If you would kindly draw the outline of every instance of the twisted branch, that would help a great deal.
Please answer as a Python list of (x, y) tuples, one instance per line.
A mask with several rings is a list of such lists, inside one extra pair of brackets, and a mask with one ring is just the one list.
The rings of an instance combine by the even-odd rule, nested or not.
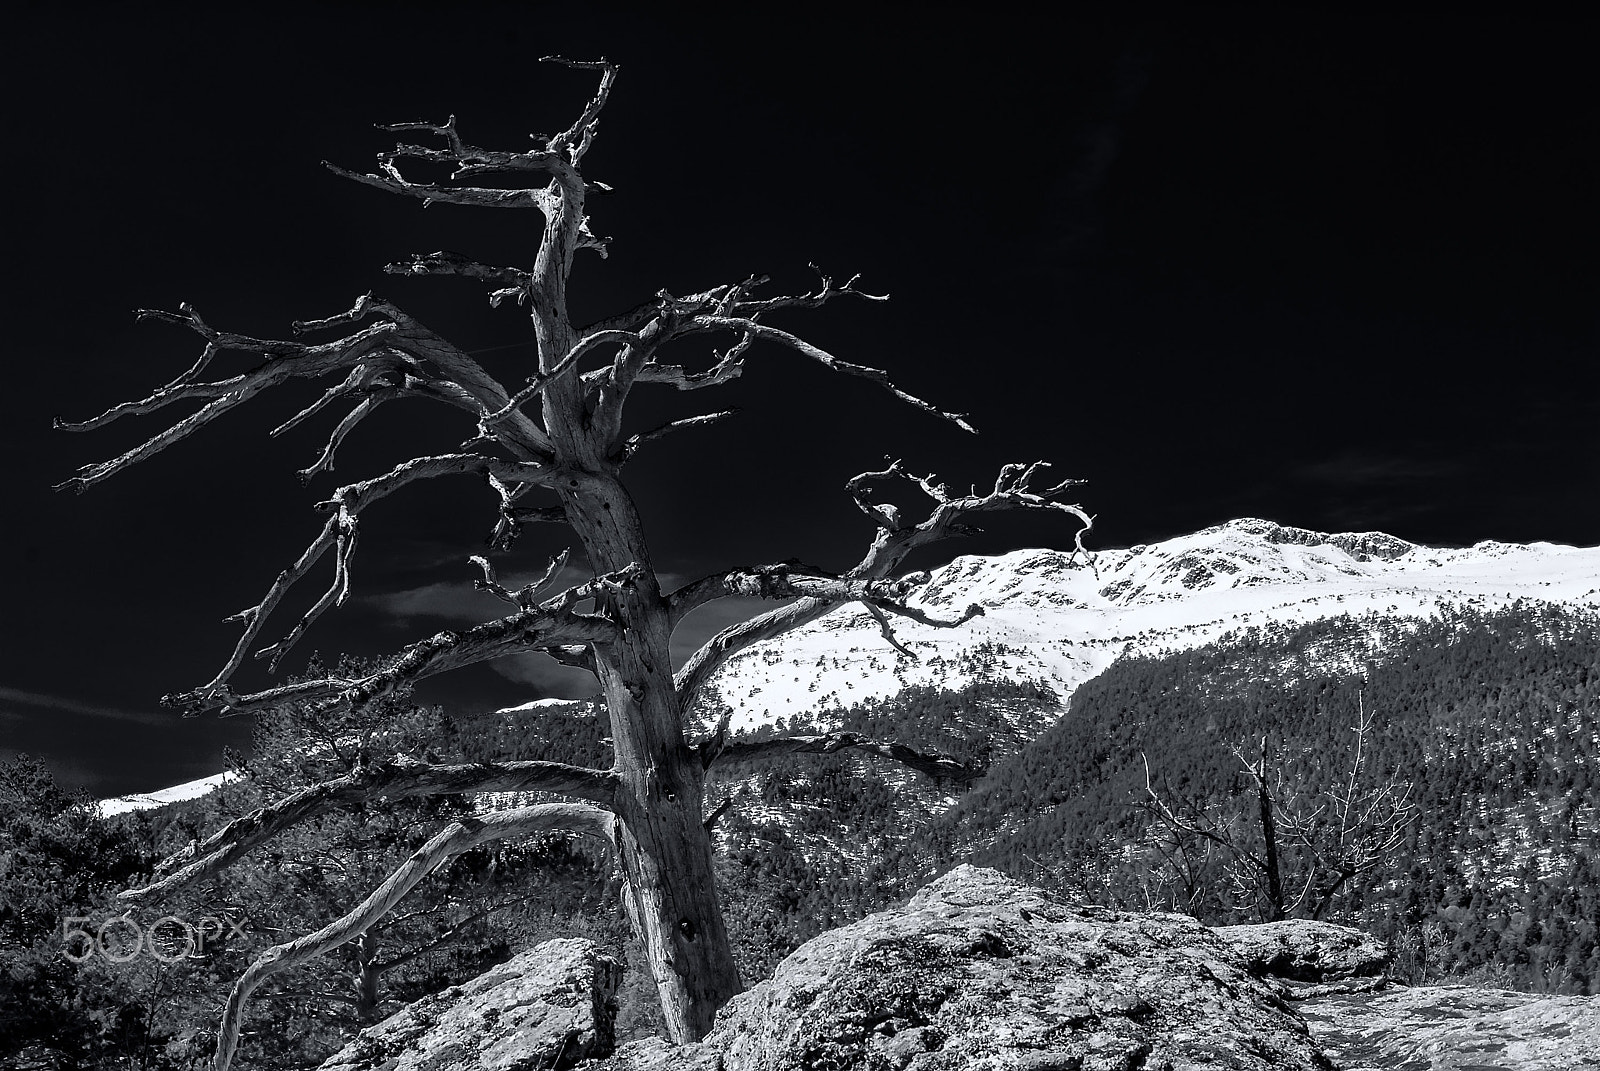
[[(671, 596), (673, 623), (700, 604), (726, 594), (760, 594), (764, 590), (786, 590), (800, 596), (795, 602), (722, 630), (692, 655), (674, 678), (681, 703), (687, 708), (704, 684), (734, 655), (755, 643), (778, 636), (821, 618), (841, 599), (857, 599), (937, 627), (957, 624), (982, 611), (974, 606), (955, 622), (927, 618), (901, 601), (909, 586), (900, 593), (868, 586), (869, 582), (882, 583), (912, 551), (966, 531), (961, 519), (971, 514), (1009, 510), (1067, 513), (1081, 523), (1074, 537), (1075, 552), (1093, 560), (1081, 542), (1094, 520), (1079, 506), (1058, 501), (1056, 495), (1080, 482), (1069, 480), (1036, 491), (1030, 483), (1048, 466), (1042, 462), (1004, 465), (990, 493), (953, 496), (933, 476), (911, 477), (897, 460), (882, 470), (859, 474), (845, 484), (855, 503), (880, 526), (866, 557), (837, 581), (795, 584), (786, 577), (780, 585), (777, 567), (723, 574), (723, 578), (750, 575), (755, 583), (705, 578)], [(936, 503), (928, 517), (918, 525), (903, 524), (897, 509), (878, 507), (869, 501), (870, 485), (901, 477), (911, 480)], [(926, 577), (906, 577), (893, 583), (913, 585)]]
[(976, 763), (964, 763), (935, 750), (919, 750), (894, 741), (875, 741), (851, 732), (833, 732), (824, 734), (780, 737), (756, 741), (712, 741), (713, 747), (702, 747), (702, 761), (707, 769), (720, 762), (752, 761), (778, 756), (802, 754), (831, 754), (848, 749), (855, 749), (892, 760), (938, 780), (950, 780), (962, 785), (970, 784), (986, 773), (986, 767)]
[[(342, 177), (389, 192), (422, 200), (425, 206), (438, 202), (491, 208), (538, 209), (551, 221), (570, 208), (578, 212), (572, 237), (576, 248), (593, 248), (605, 256), (607, 240), (594, 234), (581, 210), (583, 194), (589, 189), (610, 190), (605, 184), (584, 181), (577, 167), (597, 136), (599, 119), (617, 75), (617, 66), (605, 60), (585, 62), (546, 57), (544, 61), (601, 71), (599, 87), (571, 127), (545, 140), (545, 149), (516, 153), (488, 150), (462, 141), (452, 116), (443, 124), (420, 121), (379, 126), (392, 132), (422, 131), (444, 139), (445, 148), (430, 148), (402, 143), (379, 155), (379, 173), (358, 173), (324, 160), (325, 167)], [(487, 173), (529, 173), (547, 175), (553, 180), (550, 186), (511, 189), (416, 182), (406, 178), (396, 163), (403, 158), (452, 166), (451, 180)], [(407, 274), (452, 273), (488, 278), (496, 270), (462, 261), (447, 263), (423, 258), (398, 266)], [(518, 274), (510, 279), (511, 285), (496, 292), (490, 299), (497, 304), (504, 296), (534, 297), (533, 277)]]
[(272, 708), (291, 702), (312, 701), (325, 703), (329, 709), (359, 709), (417, 681), (461, 667), (530, 650), (610, 642), (616, 638), (617, 624), (603, 615), (574, 613), (573, 605), (603, 593), (615, 586), (633, 584), (644, 572), (637, 564), (624, 569), (598, 577), (533, 607), (459, 633), (447, 630), (408, 646), (393, 659), (389, 668), (355, 680), (332, 678), (292, 684), (242, 696), (215, 682), (195, 691), (163, 697), (164, 704), (182, 709), (190, 716), (212, 708), (228, 715)]
[[(378, 323), (334, 342), (309, 346), (214, 331), (185, 303), (178, 314), (140, 310), (139, 317), (186, 324), (207, 340), (200, 361), (171, 383), (141, 400), (122, 403), (87, 421), (72, 423), (56, 417), (54, 427), (69, 431), (92, 431), (127, 415), (153, 413), (173, 403), (188, 400), (206, 400), (206, 405), (144, 442), (114, 459), (81, 467), (77, 475), (55, 486), (57, 490), (70, 488), (79, 492), (173, 445), (264, 390), (295, 377), (319, 376), (360, 363), (369, 353), (392, 342), (394, 324)], [(232, 350), (255, 353), (265, 358), (264, 364), (225, 381), (195, 381), (195, 377), (215, 353)]]
[(417, 481), (450, 475), (474, 473), (531, 485), (545, 482), (550, 475), (542, 465), (507, 461), (476, 454), (449, 454), (412, 459), (377, 477), (343, 486), (317, 508), (334, 513), (319, 534), (293, 564), (281, 572), (260, 602), (226, 619), (245, 623), (245, 628), (227, 662), (212, 680), (189, 694), (196, 696), (221, 695), (257, 640), (268, 618), (292, 587), (310, 571), (330, 547), (338, 546), (339, 552), (333, 584), (282, 640), (257, 652), (256, 657), (270, 659), (269, 668), (275, 670), (280, 661), (328, 607), (342, 604), (349, 591), (350, 563), (355, 545), (358, 514), (366, 507)]
[(513, 268), (486, 265), (454, 252), (438, 251), (430, 254), (412, 254), (405, 260), (393, 262), (384, 266), (384, 273), (407, 276), (458, 276), (493, 283), (501, 287), (491, 297), (491, 304), (495, 306), (506, 296), (517, 296), (520, 304), (525, 298), (532, 281), (529, 273)]
[[(175, 380), (144, 398), (119, 404), (84, 422), (69, 422), (56, 417), (55, 427), (71, 431), (95, 430), (124, 416), (150, 414), (181, 401), (205, 401), (202, 407), (115, 459), (81, 467), (79, 474), (56, 487), (83, 490), (171, 446), (263, 391), (293, 378), (315, 377), (350, 368), (347, 378), (273, 431), (274, 436), (293, 428), (339, 397), (361, 393), (367, 396), (335, 429), (319, 460), (300, 474), (306, 479), (332, 465), (334, 453), (349, 431), (383, 401), (403, 395), (433, 397), (483, 416), (501, 410), (508, 402), (507, 392), (471, 358), (392, 305), (366, 295), (348, 311), (323, 320), (295, 323), (296, 333), (353, 325), (377, 315), (383, 319), (330, 342), (315, 344), (255, 337), (214, 329), (186, 302), (177, 313), (141, 309), (139, 319), (156, 319), (188, 327), (206, 340), (200, 358)], [(547, 435), (524, 414), (516, 413), (494, 436), (527, 461), (548, 459), (551, 447)], [(250, 352), (265, 359), (259, 366), (229, 379), (202, 381), (197, 378), (217, 354), (226, 351)], [(439, 372), (426, 372), (423, 362), (431, 362)]]
[(695, 581), (669, 596), (669, 619), (674, 622), (705, 603), (727, 596), (740, 596), (775, 600), (808, 599), (829, 603), (859, 601), (934, 627), (955, 627), (984, 612), (974, 603), (957, 619), (938, 619), (906, 603), (905, 599), (929, 579), (927, 573), (917, 573), (892, 580), (829, 577), (798, 563), (786, 562), (729, 571)]
[(613, 460), (624, 461), (632, 458), (640, 448), (675, 432), (691, 428), (704, 427), (720, 423), (737, 415), (742, 411), (733, 409), (688, 417), (668, 422), (650, 430), (630, 436), (622, 445), (619, 451), (613, 455)]
[(454, 856), (485, 843), (550, 831), (563, 831), (612, 841), (614, 818), (609, 812), (584, 804), (542, 804), (452, 822), (419, 849), (355, 909), (316, 932), (267, 950), (239, 977), (230, 994), (219, 1028), (212, 1071), (227, 1071), (237, 1050), (244, 1008), (253, 992), (268, 979), (360, 936), (386, 914), (423, 879)]
[(969, 433), (977, 433), (964, 414), (943, 411), (930, 403), (898, 388), (883, 370), (845, 361), (789, 332), (759, 322), (752, 316), (699, 315), (691, 318), (686, 326), (674, 332), (674, 337), (716, 331), (733, 331), (743, 336), (740, 345), (709, 372), (694, 376), (677, 367), (647, 366), (639, 371), (638, 380), (645, 382), (665, 382), (682, 389), (696, 389), (730, 380), (742, 373), (743, 353), (752, 338), (780, 343), (833, 371), (865, 379), (878, 385), (909, 405), (953, 423)]
[(352, 810), (370, 801), (471, 793), (543, 791), (562, 794), (605, 806), (611, 802), (616, 782), (613, 773), (547, 761), (437, 765), (402, 759), (363, 765), (341, 777), (304, 788), (228, 823), (203, 841), (194, 842), (160, 862), (154, 871), (161, 878), (146, 886), (121, 892), (119, 898), (134, 902), (150, 901), (212, 876), (290, 828), (331, 810)]
[[(381, 158), (382, 175), (352, 171), (328, 161), (323, 161), (324, 166), (336, 175), (375, 188), (423, 200), (426, 205), (436, 202), (494, 208), (537, 208), (548, 212), (551, 208), (551, 198), (545, 190), (460, 187), (415, 182), (405, 179), (392, 160), (398, 156), (419, 156), (421, 151), (410, 151), (413, 147), (399, 145), (395, 151)], [(537, 159), (546, 166), (539, 168), (529, 166), (526, 170), (543, 170), (552, 173), (562, 164), (558, 156), (548, 153), (526, 153), (528, 160)], [(502, 167), (494, 170), (508, 170), (512, 168)], [(484, 166), (474, 170), (490, 170)]]
[(597, 346), (612, 342), (623, 344), (625, 348), (638, 342), (639, 338), (635, 333), (618, 330), (602, 330), (586, 335), (569, 350), (567, 354), (544, 371), (528, 378), (527, 385), (513, 396), (499, 409), (483, 417), (480, 422), (480, 435), (492, 438), (493, 428), (517, 413), (522, 405), (544, 391), (548, 385), (573, 368), (586, 353)]
[(603, 57), (596, 61), (579, 61), (556, 56), (540, 57), (540, 62), (553, 63), (575, 69), (601, 71), (601, 79), (595, 95), (588, 101), (578, 119), (566, 130), (547, 140), (547, 148), (553, 151), (564, 151), (574, 169), (592, 144), (597, 132), (599, 118), (615, 82), (619, 67)]
[(570, 548), (564, 550), (550, 560), (542, 577), (518, 590), (512, 591), (499, 584), (494, 567), (485, 557), (475, 555), (468, 559), (484, 573), (482, 579), (474, 581), (474, 589), (487, 591), (504, 601), (523, 610), (531, 609), (536, 603), (540, 595), (547, 590), (562, 568), (567, 564)]
[[(695, 390), (726, 383), (742, 375), (746, 353), (759, 336), (782, 342), (838, 371), (868, 378), (924, 410), (962, 421), (896, 389), (883, 372), (842, 361), (786, 332), (756, 324), (760, 316), (773, 310), (817, 307), (834, 298), (850, 296), (879, 302), (888, 296), (868, 294), (855, 288), (855, 277), (838, 287), (825, 275), (817, 292), (758, 299), (748, 297), (753, 290), (770, 280), (765, 275), (753, 275), (739, 283), (723, 285), (681, 298), (660, 290), (655, 300), (590, 326), (588, 332), (627, 331), (637, 336), (619, 353), (611, 368), (585, 374), (584, 383), (598, 394), (594, 422), (615, 440), (621, 425), (621, 410), (634, 385), (640, 382), (671, 385), (680, 390)], [(713, 367), (694, 374), (679, 365), (660, 364), (655, 357), (660, 347), (677, 338), (720, 331), (737, 331), (738, 339), (726, 352), (716, 353)]]

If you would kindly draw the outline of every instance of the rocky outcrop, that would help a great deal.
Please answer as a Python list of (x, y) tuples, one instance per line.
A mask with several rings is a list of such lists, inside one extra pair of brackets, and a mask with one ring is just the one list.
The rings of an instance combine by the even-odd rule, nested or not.
[(1212, 931), (1230, 947), (1237, 963), (1256, 977), (1275, 979), (1291, 996), (1304, 997), (1341, 989), (1362, 989), (1381, 984), (1392, 955), (1382, 942), (1360, 930), (1320, 921), (1292, 919), (1272, 923), (1219, 927)]
[(1600, 1066), (1600, 1004), (1592, 997), (1542, 997), (1528, 993), (1457, 986), (1425, 986), (1357, 996), (1326, 997), (1305, 1002), (1299, 1008), (1325, 1052), (1346, 1071), (1423, 1068), (1434, 1071), (1573, 1071)]
[(609, 1054), (613, 1045), (614, 1000), (623, 967), (586, 940), (562, 938), (535, 947), (469, 981), (416, 1002), (381, 1023), (362, 1031), (355, 1040), (321, 1066), (321, 1071), (538, 1071), (572, 1067), (580, 1061)]
[(772, 978), (731, 1001), (704, 1043), (676, 1046), (655, 1038), (610, 1053), (612, 1004), (622, 968), (584, 940), (550, 941), (465, 984), (423, 1000), (363, 1033), (321, 1071), (532, 1071), (581, 1065), (584, 1071), (1185, 1071), (1236, 1069), (1261, 1071), (1569, 1071), (1600, 1066), (1600, 1000), (1448, 986), (1382, 988), (1388, 961), (1384, 946), (1356, 929), (1304, 920), (1210, 929), (1183, 915), (1133, 913), (1059, 902), (993, 871), (963, 866), (932, 883), (906, 904), (817, 937), (782, 962)]
[(1134, 913), (1056, 902), (993, 871), (962, 866), (927, 886), (908, 903), (819, 936), (782, 962), (772, 978), (731, 1001), (704, 1043), (670, 1048), (658, 1042), (626, 1046), (606, 1066), (634, 1071), (811, 1071), (819, 1068), (894, 1071), (1157, 1069), (1331, 1069), (1301, 1021), (1270, 986), (1242, 969), (1231, 945), (1188, 916)]

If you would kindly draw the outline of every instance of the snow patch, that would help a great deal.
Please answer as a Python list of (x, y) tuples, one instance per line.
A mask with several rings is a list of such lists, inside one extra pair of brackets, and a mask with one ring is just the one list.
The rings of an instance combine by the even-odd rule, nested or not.
[(155, 808), (182, 801), (199, 798), (210, 793), (223, 784), (237, 780), (237, 774), (229, 771), (147, 793), (126, 795), (98, 801), (101, 816), (107, 817), (128, 812)]

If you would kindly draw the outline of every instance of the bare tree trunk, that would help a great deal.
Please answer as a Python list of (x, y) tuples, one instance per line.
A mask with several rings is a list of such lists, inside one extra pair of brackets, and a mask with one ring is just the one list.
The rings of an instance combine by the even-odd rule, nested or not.
[[(627, 878), (627, 911), (653, 972), (669, 1032), (677, 1042), (696, 1041), (710, 1030), (716, 1011), (741, 988), (716, 890), (712, 841), (702, 815), (704, 769), (689, 744), (672, 674), (668, 604), (659, 591), (653, 569), (645, 568), (642, 579), (614, 590), (612, 610), (623, 626), (618, 642), (597, 650), (597, 668), (609, 709), (618, 783), (615, 802), (618, 860)], [(582, 537), (596, 571), (607, 571), (650, 562), (636, 508), (618, 479), (606, 473), (571, 474), (559, 484), (570, 522)]]
[(618, 763), (626, 784), (618, 799), (618, 856), (628, 879), (627, 909), (654, 975), (669, 1034), (679, 1043), (701, 1038), (711, 1029), (716, 1011), (742, 989), (716, 891), (711, 839), (700, 818), (701, 790), (696, 778), (671, 770), (676, 764), (645, 759)]
[(1254, 773), (1257, 784), (1259, 816), (1263, 840), (1263, 859), (1265, 876), (1268, 884), (1269, 921), (1278, 921), (1287, 917), (1281, 870), (1273, 799), (1265, 777), (1266, 757), (1266, 738), (1262, 737), (1259, 764)]

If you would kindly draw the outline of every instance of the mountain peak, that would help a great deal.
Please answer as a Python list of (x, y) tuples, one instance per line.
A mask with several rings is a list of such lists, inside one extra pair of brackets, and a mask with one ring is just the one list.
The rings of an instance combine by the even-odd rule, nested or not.
[(1269, 544), (1290, 544), (1306, 546), (1335, 546), (1360, 561), (1374, 558), (1385, 561), (1393, 561), (1416, 549), (1417, 545), (1383, 532), (1341, 533), (1330, 533), (1283, 525), (1260, 518), (1239, 518), (1205, 530), (1201, 534), (1229, 531), (1258, 536)]

